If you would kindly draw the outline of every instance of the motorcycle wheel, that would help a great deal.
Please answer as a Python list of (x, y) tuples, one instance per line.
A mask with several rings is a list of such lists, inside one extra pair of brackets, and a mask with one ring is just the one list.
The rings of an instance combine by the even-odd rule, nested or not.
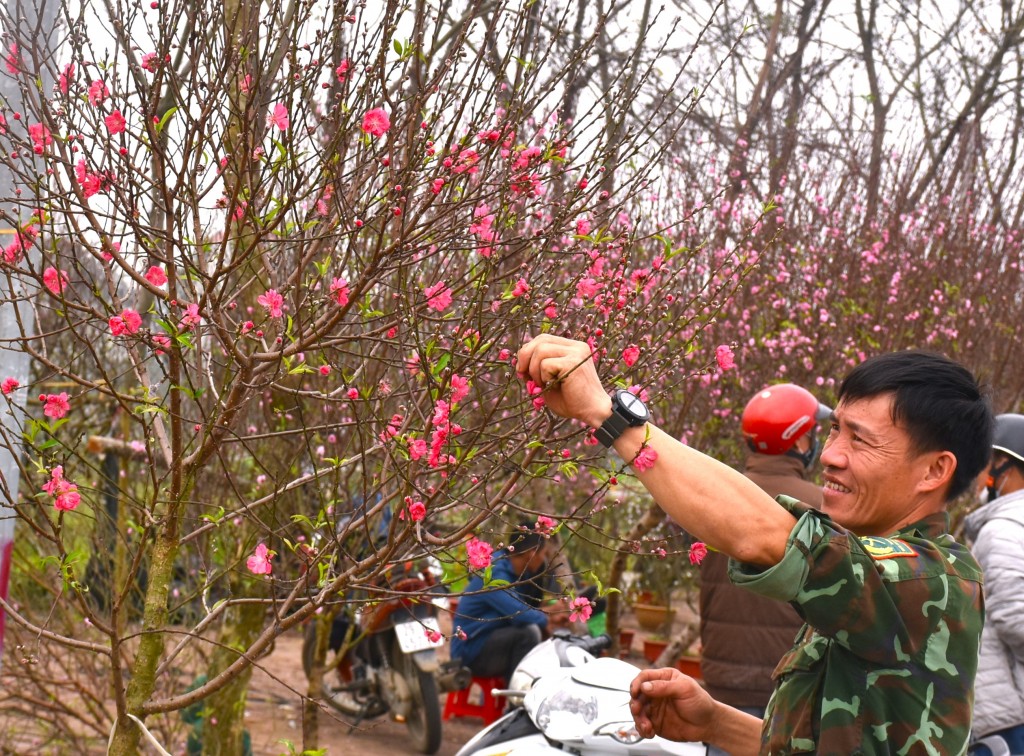
[[(322, 700), (350, 721), (358, 719), (371, 719), (381, 716), (387, 712), (387, 705), (368, 692), (349, 688), (354, 681), (350, 659), (338, 660), (336, 653), (329, 650), (325, 665), (326, 669), (321, 694)], [(316, 634), (316, 625), (310, 622), (305, 631), (302, 650), (302, 662), (308, 680), (312, 670), (315, 652)], [(331, 683), (331, 678), (336, 679), (340, 687)]]
[(440, 700), (435, 679), (432, 673), (425, 672), (419, 668), (412, 655), (403, 654), (396, 639), (394, 643), (394, 658), (401, 664), (398, 668), (409, 685), (411, 696), (409, 713), (406, 719), (406, 725), (411, 739), (418, 752), (425, 754), (434, 754), (440, 748), (442, 729)]

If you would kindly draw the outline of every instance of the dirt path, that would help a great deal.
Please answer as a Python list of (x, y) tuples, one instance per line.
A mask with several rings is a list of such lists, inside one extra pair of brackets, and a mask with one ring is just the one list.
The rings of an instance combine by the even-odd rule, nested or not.
[[(246, 713), (246, 722), (253, 739), (254, 754), (258, 756), (274, 756), (290, 753), (284, 740), (291, 741), (300, 754), (302, 743), (301, 720), (301, 698), (285, 686), (304, 691), (306, 682), (300, 662), (302, 639), (300, 635), (289, 633), (277, 640), (273, 653), (261, 662), (266, 671), (256, 669), (250, 688), (249, 703)], [(320, 748), (327, 748), (327, 756), (391, 756), (411, 753), (405, 727), (386, 718), (367, 723), (353, 732), (330, 711), (322, 711), (320, 717)], [(438, 756), (453, 756), (464, 743), (483, 727), (482, 721), (474, 719), (454, 719), (443, 723), (443, 741)]]

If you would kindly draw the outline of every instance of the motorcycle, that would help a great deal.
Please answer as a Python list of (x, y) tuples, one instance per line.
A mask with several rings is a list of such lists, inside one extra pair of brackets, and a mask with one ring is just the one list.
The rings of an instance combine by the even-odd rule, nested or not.
[(509, 683), (509, 689), (494, 694), (508, 697), (513, 704), (509, 712), (476, 735), (457, 752), (456, 756), (535, 756), (571, 753), (580, 756), (614, 756), (668, 754), (679, 756), (704, 756), (707, 747), (700, 743), (680, 743), (661, 738), (643, 739), (636, 730), (629, 709), (629, 685), (640, 671), (637, 667), (619, 659), (594, 656), (611, 643), (607, 635), (591, 638), (581, 638), (559, 631), (530, 651), (517, 667)]
[[(469, 685), (471, 672), (457, 664), (439, 665), (436, 649), (443, 644), (437, 618), (436, 583), (428, 569), (415, 569), (410, 562), (391, 568), (386, 579), (386, 598), (363, 606), (351, 618), (344, 611), (335, 616), (330, 627), (329, 650), (323, 692), (325, 702), (343, 715), (354, 728), (364, 721), (390, 715), (394, 720), (405, 723), (415, 748), (423, 754), (435, 754), (441, 743), (441, 714), (439, 693)], [(317, 646), (317, 624), (312, 622), (306, 629), (302, 652), (303, 664), (307, 677), (312, 676)]]

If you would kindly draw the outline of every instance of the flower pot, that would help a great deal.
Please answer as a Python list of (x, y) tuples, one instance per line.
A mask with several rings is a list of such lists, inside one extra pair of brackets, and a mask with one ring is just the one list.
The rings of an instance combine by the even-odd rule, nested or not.
[(668, 645), (668, 641), (660, 640), (645, 639), (643, 643), (643, 654), (645, 659), (649, 662), (653, 664), (665, 649)]
[(676, 667), (685, 674), (695, 679), (702, 679), (701, 666), (701, 661), (700, 657), (692, 656), (681, 656), (676, 663)]
[(637, 603), (633, 605), (633, 611), (641, 628), (650, 632), (667, 632), (676, 615), (676, 611), (668, 606), (644, 604)]
[(634, 636), (634, 631), (630, 630), (620, 631), (619, 646), (620, 644), (620, 658), (625, 659), (630, 655), (632, 643)]

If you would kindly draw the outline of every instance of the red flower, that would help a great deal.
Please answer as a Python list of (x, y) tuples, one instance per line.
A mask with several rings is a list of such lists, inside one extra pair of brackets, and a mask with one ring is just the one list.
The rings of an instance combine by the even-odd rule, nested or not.
[(284, 302), (282, 295), (274, 289), (270, 289), (264, 294), (257, 297), (257, 302), (266, 309), (270, 317), (277, 318), (282, 317), (283, 313), (282, 307)]
[(58, 394), (45, 395), (41, 397), (44, 404), (44, 415), (51, 418), (58, 419), (62, 418), (70, 411), (70, 406), (67, 392), (62, 392)]
[(90, 105), (96, 106), (100, 102), (109, 96), (109, 90), (106, 85), (102, 80), (95, 80), (90, 83), (88, 90), (88, 98)]
[(692, 544), (689, 550), (689, 560), (692, 565), (699, 565), (704, 559), (707, 556), (708, 550), (704, 543), (699, 541)]
[(58, 271), (52, 266), (43, 271), (43, 283), (52, 294), (57, 295), (62, 293), (69, 283), (68, 275), (62, 271)]
[(348, 304), (350, 293), (349, 287), (347, 281), (343, 278), (334, 277), (330, 287), (330, 293), (338, 305), (342, 307)]
[(165, 271), (160, 266), (151, 266), (146, 273), (145, 277), (148, 282), (155, 286), (163, 286), (167, 281), (167, 277)]
[(474, 538), (466, 544), (469, 565), (475, 569), (484, 569), (490, 565), (493, 548), (491, 545), (483, 541)]
[(648, 445), (644, 445), (638, 453), (631, 464), (637, 472), (643, 472), (652, 468), (658, 458), (658, 454), (653, 448)]
[(116, 110), (104, 118), (105, 124), (110, 134), (115, 135), (125, 131), (126, 122), (120, 110)]
[(363, 117), (362, 126), (363, 131), (370, 134), (375, 137), (379, 137), (386, 133), (390, 128), (391, 124), (388, 114), (381, 108), (376, 108), (365, 113)]
[(111, 317), (108, 321), (113, 336), (131, 335), (137, 333), (141, 326), (142, 320), (138, 312), (132, 309), (125, 309), (119, 315)]

